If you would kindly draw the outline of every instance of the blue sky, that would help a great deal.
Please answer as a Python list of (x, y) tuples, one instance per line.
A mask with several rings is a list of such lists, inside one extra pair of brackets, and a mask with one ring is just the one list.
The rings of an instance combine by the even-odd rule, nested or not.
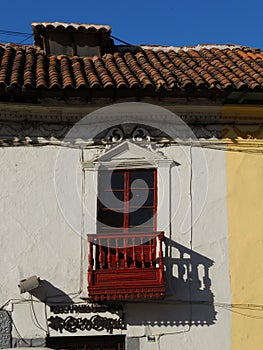
[[(76, 1), (58, 0), (32, 1), (10, 0), (1, 2), (0, 25), (0, 30), (7, 30), (31, 33), (31, 21), (58, 21), (84, 23), (107, 24), (112, 25), (112, 35), (132, 44), (155, 44), (181, 46), (212, 43), (221, 44), (230, 43), (263, 48), (263, 0), (222, 0), (216, 1), (201, 0), (197, 1), (191, 0), (165, 0), (161, 1), (135, 0), (131, 1), (101, 0), (80, 0)], [(0, 42), (6, 41), (21, 42), (25, 37), (13, 37), (0, 34)], [(25, 42), (32, 42), (31, 37)]]

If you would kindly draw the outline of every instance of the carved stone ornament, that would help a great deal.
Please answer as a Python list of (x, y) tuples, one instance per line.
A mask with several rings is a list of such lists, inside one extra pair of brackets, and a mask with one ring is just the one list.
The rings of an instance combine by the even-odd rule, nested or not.
[(119, 142), (123, 140), (124, 138), (124, 133), (120, 127), (114, 127), (110, 129), (106, 135), (104, 140), (110, 142)]
[(101, 138), (103, 144), (104, 143), (116, 143), (124, 140), (125, 139), (132, 139), (132, 140), (137, 142), (146, 141), (150, 141), (154, 137), (150, 135), (150, 131), (145, 127), (132, 125), (130, 124), (122, 125), (121, 125), (113, 127), (107, 130), (107, 131), (106, 135), (101, 135), (95, 138)]
[(133, 131), (132, 136), (133, 141), (143, 141), (145, 140), (150, 141), (151, 139), (150, 134), (148, 130), (144, 128), (139, 127), (137, 128)]

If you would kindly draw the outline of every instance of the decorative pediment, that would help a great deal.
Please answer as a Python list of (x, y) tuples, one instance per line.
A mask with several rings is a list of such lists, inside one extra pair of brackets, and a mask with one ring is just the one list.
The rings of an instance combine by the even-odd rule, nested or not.
[(140, 146), (137, 144), (130, 141), (125, 141), (112, 148), (101, 156), (99, 157), (97, 161), (101, 162), (118, 160), (137, 159), (141, 159), (156, 160), (161, 158), (164, 159), (165, 157), (159, 153), (152, 151), (147, 148)]
[(91, 162), (85, 162), (84, 167), (95, 167), (103, 166), (107, 168), (125, 168), (129, 167), (136, 168), (142, 167), (147, 168), (155, 166), (159, 166), (163, 163), (171, 162), (171, 160), (168, 160), (160, 151), (149, 148), (149, 146), (143, 146), (128, 140), (118, 144), (107, 151)]

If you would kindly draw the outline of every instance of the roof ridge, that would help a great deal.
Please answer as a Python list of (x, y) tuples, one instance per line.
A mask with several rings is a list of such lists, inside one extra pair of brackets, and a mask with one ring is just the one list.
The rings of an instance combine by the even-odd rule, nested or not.
[(11, 43), (1, 43), (0, 41), (0, 47), (4, 49), (11, 48), (15, 50), (22, 49), (24, 49), (26, 51), (34, 49), (36, 52), (37, 53), (44, 53), (44, 52), (39, 46), (35, 45), (26, 45), (15, 43), (9, 42)]
[[(194, 50), (199, 51), (203, 49), (211, 49), (216, 48), (220, 50), (228, 49), (232, 50), (236, 49), (240, 49), (246, 52), (249, 51), (256, 53), (260, 53), (263, 54), (263, 50), (257, 48), (235, 44), (199, 44), (195, 46), (182, 46), (154, 45), (156, 44), (150, 45), (143, 44), (139, 45), (115, 45), (115, 48), (121, 52), (127, 50), (133, 51), (134, 50), (139, 49), (157, 51), (161, 50), (165, 52), (172, 51), (177, 52), (181, 50), (186, 52), (190, 50)], [(37, 52), (42, 52), (41, 48), (37, 45), (32, 44), (30, 45), (25, 45), (17, 43), (10, 42), (10, 43), (0, 43), (0, 47), (4, 48), (11, 47), (15, 49), (21, 48), (28, 49), (33, 48), (37, 50)]]
[(252, 48), (252, 47), (235, 44), (197, 44), (199, 45), (191, 46), (172, 46), (152, 45), (138, 45), (143, 49), (150, 49), (154, 51), (160, 50), (167, 51), (172, 51), (170, 50), (177, 52), (180, 50), (182, 50), (186, 52), (190, 50), (194, 50), (199, 51), (203, 49), (211, 49), (216, 48), (221, 50), (228, 49), (232, 50), (235, 49), (241, 49), (247, 51), (247, 50), (257, 52), (262, 52), (260, 48)]

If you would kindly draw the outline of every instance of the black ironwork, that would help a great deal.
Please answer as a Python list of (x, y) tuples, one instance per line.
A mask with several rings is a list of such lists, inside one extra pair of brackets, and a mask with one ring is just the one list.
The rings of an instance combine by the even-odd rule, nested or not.
[(76, 318), (72, 316), (69, 316), (64, 319), (58, 316), (51, 316), (48, 320), (48, 326), (53, 329), (61, 333), (65, 330), (71, 333), (75, 333), (78, 331), (85, 331), (85, 330), (89, 331), (92, 329), (97, 331), (101, 331), (105, 330), (112, 334), (114, 329), (125, 329), (124, 319), (120, 317), (118, 318), (112, 318), (102, 317), (98, 315), (93, 315), (90, 319), (86, 318)]
[(123, 309), (121, 305), (96, 305), (82, 304), (84, 305), (76, 304), (71, 304), (69, 305), (51, 305), (50, 307), (50, 311), (55, 314), (64, 314), (85, 313), (100, 313), (109, 312), (113, 314), (115, 314), (122, 315), (123, 311)]

